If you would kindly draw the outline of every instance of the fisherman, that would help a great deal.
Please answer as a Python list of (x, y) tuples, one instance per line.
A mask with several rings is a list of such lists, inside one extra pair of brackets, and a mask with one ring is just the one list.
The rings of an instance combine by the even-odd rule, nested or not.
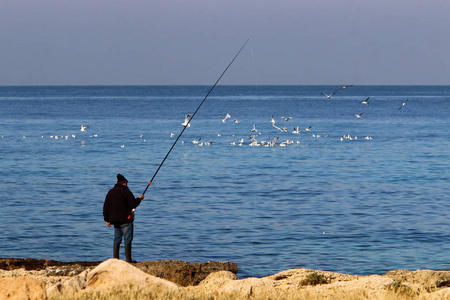
[(125, 245), (125, 258), (127, 262), (136, 263), (132, 259), (131, 251), (132, 247), (133, 233), (134, 210), (141, 202), (144, 198), (143, 193), (136, 199), (127, 186), (128, 181), (122, 174), (117, 174), (117, 182), (113, 188), (109, 190), (108, 194), (106, 196), (103, 208), (104, 221), (108, 227), (114, 226), (114, 244), (113, 257), (118, 259), (119, 255), (120, 245), (123, 238)]

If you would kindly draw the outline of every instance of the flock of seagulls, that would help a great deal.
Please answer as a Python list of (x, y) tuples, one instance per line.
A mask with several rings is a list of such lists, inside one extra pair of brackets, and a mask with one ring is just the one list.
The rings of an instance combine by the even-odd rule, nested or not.
[[(300, 144), (301, 142), (297, 140), (289, 139), (289, 138), (284, 141), (279, 141), (281, 137), (270, 138), (270, 136), (268, 140), (261, 140), (261, 131), (257, 127), (255, 123), (249, 131), (248, 139), (244, 138), (241, 138), (230, 142), (230, 145), (237, 146), (241, 146), (245, 145), (252, 146), (259, 146), (272, 147), (276, 146), (285, 147), (292, 144)], [(302, 130), (301, 131), (300, 126), (293, 126), (292, 132), (285, 126), (280, 127), (276, 125), (276, 121), (273, 115), (270, 118), (271, 127), (275, 129), (280, 132), (289, 134), (290, 133), (297, 135), (303, 132), (311, 132), (312, 126), (307, 127)], [(206, 142), (202, 141), (202, 138), (192, 140), (192, 144), (199, 146), (208, 146), (213, 144), (213, 142)], [(220, 116), (223, 123), (228, 122), (225, 120), (231, 119), (231, 114), (227, 113), (225, 118)], [(311, 134), (311, 137), (315, 138), (326, 137), (330, 137), (327, 135), (315, 134)], [(292, 117), (287, 117), (283, 116), (280, 118), (286, 121), (284, 122), (288, 122), (294, 118)], [(187, 122), (183, 122), (182, 125), (186, 127)], [(181, 141), (181, 145), (185, 145), (185, 141)], [(171, 132), (170, 136), (172, 137), (176, 134), (172, 133)], [(222, 137), (223, 135), (219, 133), (217, 136)], [(274, 130), (272, 133), (276, 133)]]
[[(291, 116), (281, 116), (280, 118), (285, 121), (283, 124), (277, 122), (275, 117), (272, 115), (270, 119), (271, 126), (274, 130), (269, 133), (277, 137), (263, 140), (261, 131), (255, 123), (249, 130), (249, 134), (248, 138), (237, 139), (230, 142), (230, 145), (235, 145), (240, 146), (244, 145), (253, 146), (260, 146), (273, 147), (277, 145), (283, 147), (293, 144), (298, 144), (302, 142), (298, 140), (288, 139), (284, 141), (280, 141), (280, 136), (286, 134), (293, 134), (298, 136), (302, 133), (310, 133), (308, 136), (315, 138), (329, 137), (329, 135), (317, 134), (311, 133), (312, 129), (312, 125), (301, 130), (299, 126), (286, 126), (294, 118)], [(336, 94), (353, 86), (354, 85), (345, 85), (328, 94), (326, 93), (320, 93), (328, 99), (330, 99)], [(204, 142), (200, 139), (192, 140), (192, 143), (199, 146), (212, 145), (212, 142)], [(344, 136), (337, 138), (341, 141), (352, 140), (358, 140), (357, 136), (344, 135)], [(219, 116), (222, 123), (226, 123), (233, 118), (227, 112), (225, 116)], [(363, 101), (359, 102), (363, 105), (369, 106), (371, 98), (367, 97)], [(360, 112), (355, 114), (356, 118), (361, 119), (365, 112)], [(191, 115), (186, 115), (186, 120), (181, 124), (185, 127), (190, 116)], [(372, 140), (373, 136), (365, 136), (363, 140)], [(408, 99), (402, 103), (399, 110), (403, 108), (408, 100)], [(216, 135), (221, 138), (223, 134), (220, 133)], [(234, 123), (240, 123), (235, 118)], [(171, 137), (175, 136), (172, 132)], [(185, 144), (183, 140), (181, 144)]]
[[(333, 92), (331, 94), (321, 93), (321, 95), (323, 95), (328, 99), (332, 99), (330, 98), (338, 92), (338, 91), (347, 89), (348, 88), (354, 86), (352, 85), (346, 85), (337, 89)], [(366, 105), (370, 105), (369, 104), (370, 97), (367, 97), (366, 99), (359, 103)], [(401, 105), (398, 110), (402, 109), (406, 104), (409, 99), (406, 99)], [(364, 112), (359, 112), (361, 113), (356, 113), (355, 115), (358, 119), (362, 117), (363, 113)]]
[[(77, 139), (79, 136), (75, 134), (68, 134), (56, 135), (52, 134), (47, 136), (43, 135), (40, 136), (41, 139), (48, 138), (55, 140), (62, 140)], [(86, 132), (88, 128), (91, 128), (89, 126), (81, 125), (80, 126), (80, 131), (82, 132)], [(98, 134), (92, 134), (88, 136), (91, 138), (97, 138), (98, 136)], [(29, 137), (23, 134), (22, 139), (26, 139)], [(0, 137), (3, 139), (4, 137), (5, 139), (5, 135), (1, 135)], [(82, 145), (86, 144), (84, 143), (86, 142), (82, 141)], [(83, 136), (83, 138), (85, 137), (87, 136)]]
[[(282, 116), (279, 118), (283, 120), (281, 126), (279, 122), (278, 124), (274, 115), (270, 116), (270, 126), (264, 127), (264, 131), (267, 130), (273, 137), (263, 140), (261, 131), (255, 123), (249, 130), (248, 137), (234, 140), (229, 143), (231, 145), (235, 145), (240, 146), (244, 145), (253, 146), (260, 146), (273, 147), (277, 145), (284, 147), (293, 144), (298, 144), (302, 141), (287, 138), (286, 140), (280, 142), (280, 135), (292, 134), (299, 137), (301, 133), (311, 133), (312, 129), (312, 125), (301, 130), (299, 125), (293, 126), (288, 126), (292, 129), (288, 128), (287, 124), (290, 124), (294, 118), (291, 116)], [(69, 135), (50, 135), (49, 138), (57, 140), (66, 140), (72, 138), (77, 138), (77, 135), (73, 134)], [(353, 86), (354, 85), (346, 85), (337, 89), (330, 94), (322, 93), (328, 100), (339, 92)], [(199, 138), (192, 141), (193, 144), (199, 146), (209, 146), (214, 144), (210, 141), (206, 142)], [(191, 114), (186, 114), (184, 120), (181, 125), (187, 128), (191, 126), (190, 120), (192, 116)], [(225, 116), (219, 116), (222, 123), (226, 123), (232, 120), (230, 113), (226, 113)], [(340, 141), (351, 140), (358, 140), (356, 136), (345, 135), (339, 138)], [(310, 134), (307, 136), (315, 138), (328, 137), (330, 135), (316, 134)], [(80, 125), (80, 132), (87, 132), (88, 126), (84, 124)], [(368, 106), (370, 103), (370, 97), (367, 98), (359, 103)], [(402, 102), (398, 110), (401, 110), (409, 100), (409, 98)], [(358, 119), (362, 118), (364, 112), (354, 114)], [(371, 140), (374, 138), (370, 136), (366, 136), (362, 139)], [(89, 136), (89, 137), (94, 138), (98, 137), (97, 133)], [(223, 133), (218, 133), (216, 137), (222, 137)], [(175, 133), (170, 133), (170, 137), (175, 137)], [(241, 123), (236, 119), (234, 119), (234, 123)], [(185, 142), (181, 140), (181, 144), (185, 145)], [(142, 140), (144, 135), (139, 135)], [(124, 148), (124, 143), (119, 147)], [(1, 134), (1, 138), (5, 138), (5, 136)], [(268, 130), (271, 126), (272, 131)], [(227, 135), (233, 137), (234, 139), (234, 135)], [(22, 138), (27, 138), (26, 136), (22, 136)]]

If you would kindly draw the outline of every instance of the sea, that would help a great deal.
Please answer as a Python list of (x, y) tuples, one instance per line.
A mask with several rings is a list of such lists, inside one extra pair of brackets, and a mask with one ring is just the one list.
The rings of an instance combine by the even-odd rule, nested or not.
[[(333, 85), (297, 86), (218, 86), (206, 97), (212, 86), (0, 86), (0, 224), (0, 257), (30, 258), (66, 261), (102, 261), (111, 257), (113, 250), (113, 229), (105, 226), (102, 210), (105, 194), (114, 186), (118, 172), (129, 180), (129, 187), (136, 197), (148, 187), (145, 198), (135, 212), (133, 256), (137, 261), (158, 260), (179, 260), (191, 262), (228, 261), (238, 263), (238, 278), (269, 276), (291, 268), (304, 268), (361, 275), (380, 274), (396, 269), (421, 269), (450, 270), (450, 86), (337, 86)], [(186, 116), (195, 112), (187, 128), (182, 125)], [(333, 94), (329, 99), (322, 94)]]

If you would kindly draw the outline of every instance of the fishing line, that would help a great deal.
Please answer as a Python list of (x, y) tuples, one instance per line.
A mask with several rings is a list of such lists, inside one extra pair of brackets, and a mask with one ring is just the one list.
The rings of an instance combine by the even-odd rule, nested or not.
[(142, 194), (144, 195), (154, 180), (159, 171), (169, 155), (176, 144), (192, 120), (200, 108), (221, 79), (238, 56), (247, 43), (248, 43), (249, 39), (247, 39), (247, 40), (234, 57), (223, 72), (219, 77), (215, 83), (208, 92), (203, 100), (192, 115), (190, 117), (188, 121), (184, 126), (184, 127), (169, 150), (152, 177), (147, 186)]

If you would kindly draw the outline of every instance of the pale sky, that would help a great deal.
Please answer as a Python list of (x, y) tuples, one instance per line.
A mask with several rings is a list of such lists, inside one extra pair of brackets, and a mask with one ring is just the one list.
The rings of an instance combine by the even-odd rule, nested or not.
[(358, 85), (450, 85), (450, 0), (216, 0), (0, 0), (0, 85), (212, 85), (246, 40), (250, 41), (219, 84), (256, 85), (274, 84), (289, 85), (353, 84)]

